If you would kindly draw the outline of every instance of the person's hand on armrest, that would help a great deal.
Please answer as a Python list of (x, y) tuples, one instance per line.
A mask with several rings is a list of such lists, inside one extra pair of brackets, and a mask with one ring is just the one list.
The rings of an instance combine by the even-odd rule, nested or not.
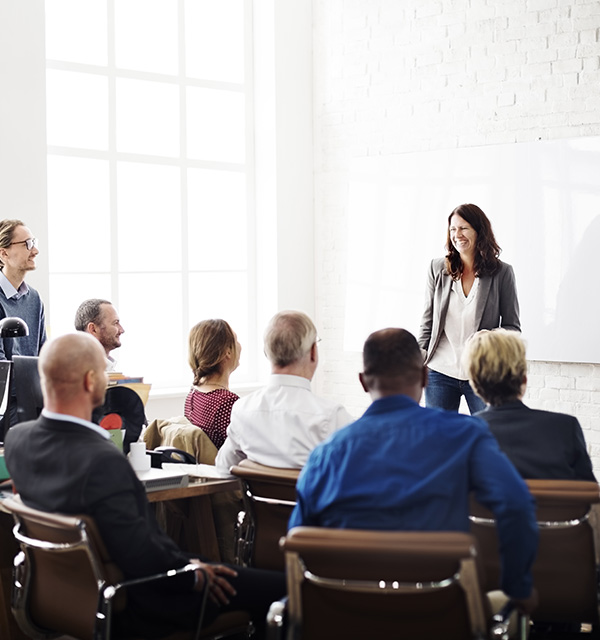
[(229, 596), (235, 596), (236, 592), (234, 588), (230, 583), (225, 576), (237, 577), (237, 571), (220, 564), (207, 564), (195, 558), (190, 561), (201, 566), (196, 572), (196, 581), (194, 589), (199, 591), (203, 590), (206, 578), (208, 582), (209, 596), (212, 601), (218, 605), (225, 605), (229, 604)]

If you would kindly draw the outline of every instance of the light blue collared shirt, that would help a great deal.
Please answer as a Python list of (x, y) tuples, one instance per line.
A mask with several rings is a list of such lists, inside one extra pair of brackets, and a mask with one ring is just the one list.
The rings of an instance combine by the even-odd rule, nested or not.
[(52, 412), (44, 408), (42, 411), (42, 415), (47, 418), (55, 420), (72, 422), (90, 429), (96, 432), (106, 439), (110, 439), (110, 436), (107, 431), (98, 425), (89, 421), (84, 420), (71, 415)]
[(25, 281), (22, 282), (18, 289), (16, 289), (0, 269), (0, 285), (7, 299), (13, 298), (18, 299), (20, 298), (29, 292), (29, 288)]

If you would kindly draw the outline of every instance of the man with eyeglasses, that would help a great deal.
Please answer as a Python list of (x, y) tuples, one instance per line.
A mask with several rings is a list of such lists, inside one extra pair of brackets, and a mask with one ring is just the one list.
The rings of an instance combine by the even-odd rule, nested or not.
[(301, 311), (283, 311), (276, 314), (268, 324), (264, 337), (265, 354), (270, 362), (272, 374), (266, 386), (238, 400), (233, 406), (226, 439), (216, 456), (215, 465), (221, 472), (228, 473), (230, 468), (246, 458), (268, 466), (292, 468), (302, 468), (313, 448), (334, 432), (352, 422), (352, 417), (342, 405), (330, 399), (321, 398), (312, 393), (310, 384), (318, 364), (318, 339), (316, 329), (311, 319)]
[[(19, 317), (25, 321), (29, 330), (29, 336), (0, 340), (0, 360), (12, 360), (14, 355), (37, 356), (46, 338), (44, 305), (37, 291), (25, 283), (26, 272), (36, 270), (37, 242), (30, 230), (22, 221), (14, 219), (0, 220), (0, 319), (6, 317)], [(11, 425), (16, 421), (16, 404), (11, 401)]]

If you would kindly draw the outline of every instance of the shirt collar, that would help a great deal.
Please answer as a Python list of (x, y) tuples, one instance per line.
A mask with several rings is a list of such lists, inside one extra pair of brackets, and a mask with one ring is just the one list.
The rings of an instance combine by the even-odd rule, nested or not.
[(5, 275), (1, 269), (0, 272), (0, 287), (3, 291), (6, 298), (9, 299), (13, 297), (18, 299), (29, 292), (29, 288), (25, 281), (22, 282), (18, 289), (15, 288)]
[(88, 428), (96, 432), (106, 439), (110, 439), (110, 437), (106, 430), (94, 423), (76, 417), (71, 415), (52, 412), (44, 408), (42, 411), (42, 415), (47, 418), (55, 420), (71, 422)]
[(268, 381), (268, 386), (290, 386), (304, 388), (310, 390), (311, 388), (309, 380), (301, 376), (286, 374), (271, 374), (271, 375)]
[(495, 411), (512, 410), (516, 409), (529, 408), (520, 400), (516, 400), (508, 402), (496, 406), (488, 405), (484, 411), (495, 412)]
[(400, 394), (395, 395), (386, 396), (373, 401), (365, 412), (365, 415), (391, 411), (394, 410), (420, 406), (415, 400), (406, 395)]

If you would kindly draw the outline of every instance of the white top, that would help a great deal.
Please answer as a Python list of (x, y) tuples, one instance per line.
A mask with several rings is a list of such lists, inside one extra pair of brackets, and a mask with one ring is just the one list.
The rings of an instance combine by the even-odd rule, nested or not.
[(216, 456), (215, 465), (220, 472), (228, 473), (230, 468), (246, 458), (265, 465), (284, 468), (300, 468), (304, 466), (310, 453), (315, 446), (327, 438), (330, 434), (354, 420), (343, 406), (331, 400), (320, 398), (312, 393), (309, 380), (303, 377), (291, 375), (272, 374), (266, 387), (238, 400), (233, 406), (226, 440)]
[(459, 380), (467, 380), (468, 377), (462, 367), (461, 362), (462, 352), (467, 341), (476, 331), (475, 320), (476, 308), (479, 286), (479, 278), (476, 277), (468, 296), (464, 295), (461, 280), (453, 281), (444, 329), (437, 348), (428, 365), (430, 369)]

